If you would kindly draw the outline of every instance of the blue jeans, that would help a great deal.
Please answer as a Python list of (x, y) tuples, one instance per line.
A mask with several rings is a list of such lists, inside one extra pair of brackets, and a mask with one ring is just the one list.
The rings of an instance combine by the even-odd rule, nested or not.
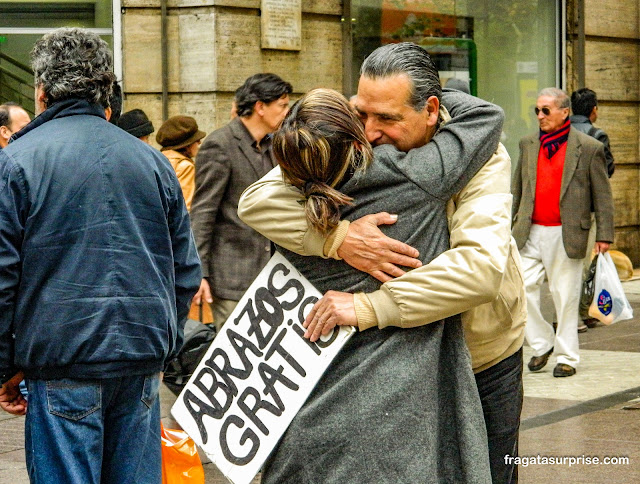
[(512, 461), (506, 461), (505, 455), (513, 457), (518, 456), (518, 443), (520, 420), (523, 401), (523, 386), (522, 382), (523, 360), (522, 347), (518, 352), (495, 365), (475, 375), (484, 415), (488, 439), (490, 463), (493, 484), (514, 484), (518, 482), (518, 468)]
[(148, 376), (132, 376), (95, 380), (62, 379), (58, 380), (27, 380), (29, 396), (25, 433), (25, 449), (28, 473), (32, 483), (99, 484), (125, 483), (148, 484), (158, 484), (162, 483), (160, 427), (159, 374)]

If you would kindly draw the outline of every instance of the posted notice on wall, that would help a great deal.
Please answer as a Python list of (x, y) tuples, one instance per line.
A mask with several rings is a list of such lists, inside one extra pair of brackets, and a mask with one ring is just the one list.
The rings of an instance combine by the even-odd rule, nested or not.
[(321, 295), (281, 254), (276, 253), (249, 288), (215, 339), (172, 408), (171, 412), (175, 419), (233, 484), (248, 484), (254, 478), (332, 360), (356, 330), (352, 327), (338, 326), (328, 335), (313, 343), (303, 337), (305, 330), (302, 325), (306, 316)]
[(301, 0), (261, 0), (261, 47), (265, 49), (297, 50), (301, 50), (302, 15)]

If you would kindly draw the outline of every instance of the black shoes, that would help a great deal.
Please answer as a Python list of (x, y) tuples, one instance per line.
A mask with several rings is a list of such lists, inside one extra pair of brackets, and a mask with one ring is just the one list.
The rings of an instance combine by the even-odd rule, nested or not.
[(591, 318), (583, 321), (583, 322), (587, 327), (591, 329), (597, 327), (599, 322), (597, 319)]
[(553, 376), (556, 377), (567, 377), (572, 376), (576, 373), (576, 369), (567, 364), (564, 364), (560, 363), (558, 364), (557, 364), (553, 371)]
[(532, 357), (528, 364), (529, 371), (538, 371), (542, 369), (547, 363), (550, 356), (553, 352), (553, 346), (549, 351), (540, 356), (536, 356)]

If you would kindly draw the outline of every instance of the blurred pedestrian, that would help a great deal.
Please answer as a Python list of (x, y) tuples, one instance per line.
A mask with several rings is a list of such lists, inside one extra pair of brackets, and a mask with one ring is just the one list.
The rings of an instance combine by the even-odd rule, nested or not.
[[(609, 137), (602, 129), (593, 126), (598, 117), (598, 104), (596, 92), (588, 88), (582, 88), (573, 92), (571, 96), (571, 106), (573, 114), (570, 118), (571, 126), (603, 143), (607, 168), (607, 172), (610, 179), (616, 169), (615, 168), (614, 158), (611, 152)], [(596, 231), (594, 218), (592, 216), (592, 224), (589, 235), (589, 241), (584, 261), (585, 275), (592, 261), (592, 248), (595, 242)], [(595, 318), (586, 318), (578, 324), (578, 332), (586, 332), (588, 328), (597, 326), (598, 322)]]
[(118, 123), (118, 126), (133, 136), (149, 144), (149, 136), (155, 131), (152, 123), (148, 118), (144, 111), (140, 109), (134, 109), (122, 114)]
[(596, 93), (590, 89), (586, 88), (582, 88), (573, 92), (571, 96), (571, 107), (573, 114), (570, 118), (571, 125), (578, 130), (594, 138), (603, 143), (608, 175), (610, 179), (615, 170), (614, 158), (611, 152), (609, 138), (607, 134), (602, 129), (596, 128), (593, 124), (598, 118), (598, 103)]
[(31, 121), (30, 117), (26, 110), (14, 102), (9, 102), (4, 104), (0, 105), (0, 149), (5, 148), (8, 144), (11, 136), (19, 131)]

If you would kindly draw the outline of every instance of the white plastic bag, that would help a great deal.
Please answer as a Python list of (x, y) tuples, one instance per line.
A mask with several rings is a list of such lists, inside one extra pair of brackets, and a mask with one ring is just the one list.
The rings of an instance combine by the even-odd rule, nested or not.
[(597, 263), (595, 278), (595, 285), (594, 298), (588, 312), (589, 316), (597, 319), (606, 325), (609, 325), (621, 320), (631, 319), (633, 315), (632, 309), (623, 290), (615, 265), (608, 253), (599, 253)]

